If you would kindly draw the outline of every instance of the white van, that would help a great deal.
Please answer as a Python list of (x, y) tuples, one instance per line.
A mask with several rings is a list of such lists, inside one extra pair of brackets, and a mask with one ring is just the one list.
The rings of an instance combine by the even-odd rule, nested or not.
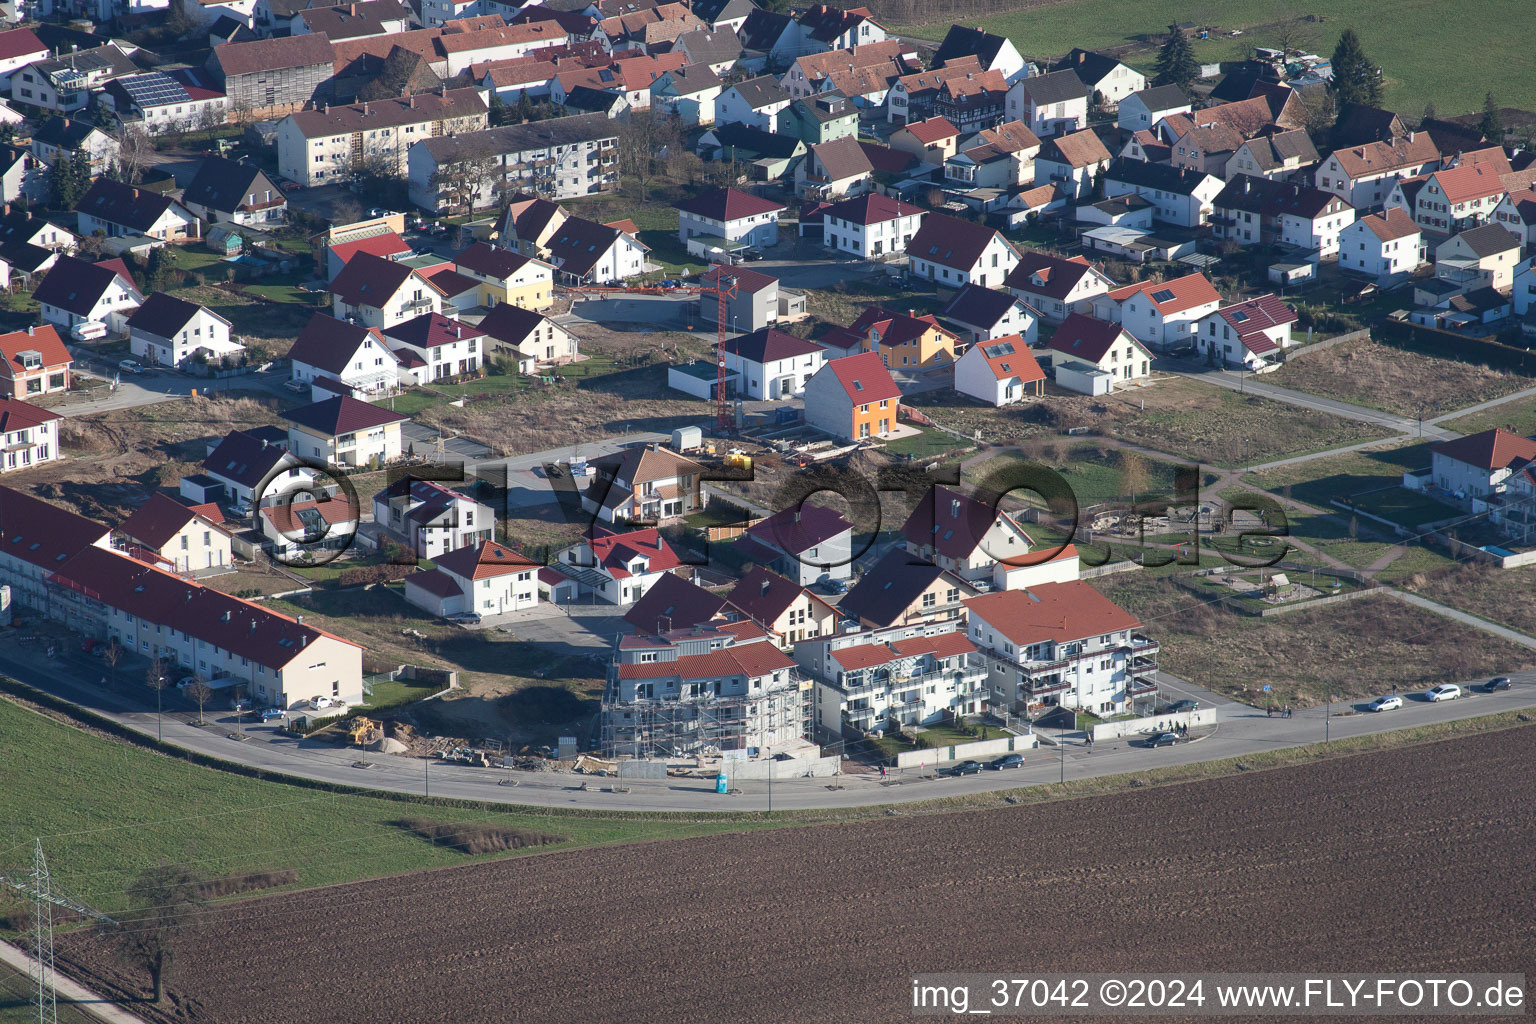
[(70, 333), (73, 338), (78, 341), (91, 341), (103, 339), (108, 334), (106, 325), (97, 321), (83, 321), (73, 326)]

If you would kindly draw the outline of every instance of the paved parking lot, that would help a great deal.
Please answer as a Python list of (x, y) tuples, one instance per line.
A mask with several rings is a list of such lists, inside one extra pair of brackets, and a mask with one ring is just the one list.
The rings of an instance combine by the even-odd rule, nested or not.
[(558, 655), (596, 655), (606, 662), (609, 649), (617, 635), (630, 631), (622, 619), (622, 610), (606, 604), (553, 605), (542, 602), (534, 608), (485, 618), (479, 628), (493, 628), (511, 633), (520, 640), (537, 644)]

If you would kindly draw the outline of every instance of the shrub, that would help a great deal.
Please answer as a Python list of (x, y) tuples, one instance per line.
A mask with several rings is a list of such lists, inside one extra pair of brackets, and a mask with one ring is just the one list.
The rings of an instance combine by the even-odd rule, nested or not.
[(197, 894), (204, 899), (213, 899), (246, 892), (270, 889), (298, 882), (298, 874), (293, 868), (229, 875), (207, 880), (197, 885)]
[(430, 840), (435, 844), (445, 845), (470, 855), (543, 846), (567, 841), (567, 836), (482, 823), (464, 822), (434, 822), (418, 818), (406, 818), (395, 822), (398, 826)]
[(338, 574), (337, 581), (340, 586), (350, 586), (383, 583), (401, 579), (415, 571), (415, 566), (388, 563), (344, 570)]

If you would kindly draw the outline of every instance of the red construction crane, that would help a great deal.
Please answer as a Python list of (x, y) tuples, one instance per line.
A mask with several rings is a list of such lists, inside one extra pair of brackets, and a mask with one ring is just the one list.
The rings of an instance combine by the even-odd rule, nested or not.
[(717, 266), (714, 271), (714, 286), (702, 289), (703, 294), (714, 293), (717, 297), (717, 338), (716, 355), (717, 367), (716, 400), (717, 426), (722, 431), (734, 429), (735, 420), (727, 394), (728, 376), (723, 346), (730, 300), (737, 298), (737, 277), (724, 266)]

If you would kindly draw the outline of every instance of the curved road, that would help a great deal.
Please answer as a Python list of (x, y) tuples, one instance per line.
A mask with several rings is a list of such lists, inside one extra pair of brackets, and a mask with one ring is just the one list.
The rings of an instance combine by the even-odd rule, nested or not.
[[(719, 796), (709, 780), (626, 780), (629, 792), (611, 792), (612, 779), (588, 779), (589, 791), (580, 791), (580, 775), (477, 768), (360, 751), (278, 733), (276, 727), (237, 723), (227, 711), (212, 715), (208, 727), (195, 726), (196, 712), (168, 712), (159, 717), (165, 743), (277, 774), (370, 789), (517, 805), (577, 807), (596, 810), (722, 812), (860, 807), (947, 797), (1248, 755), (1318, 742), (1327, 736), (1343, 738), (1536, 706), (1536, 670), (1515, 674), (1512, 690), (1491, 694), (1475, 693), (1452, 703), (1432, 704), (1412, 696), (1402, 710), (1381, 715), (1359, 713), (1326, 715), (1323, 708), (1300, 711), (1292, 719), (1271, 718), (1245, 704), (1217, 702), (1218, 726), (1187, 744), (1151, 750), (1120, 740), (1086, 747), (1070, 733), (1065, 744), (1044, 746), (1028, 754), (1021, 770), (941, 779), (916, 771), (883, 781), (869, 772), (824, 779), (749, 780), (736, 783), (739, 793)], [(71, 656), (55, 661), (10, 649), (0, 655), (0, 667), (15, 679), (86, 707), (151, 737), (157, 734), (157, 715), (141, 706), (142, 688), (129, 697), (84, 681)], [(1211, 701), (1208, 692), (1164, 674), (1165, 689)]]

